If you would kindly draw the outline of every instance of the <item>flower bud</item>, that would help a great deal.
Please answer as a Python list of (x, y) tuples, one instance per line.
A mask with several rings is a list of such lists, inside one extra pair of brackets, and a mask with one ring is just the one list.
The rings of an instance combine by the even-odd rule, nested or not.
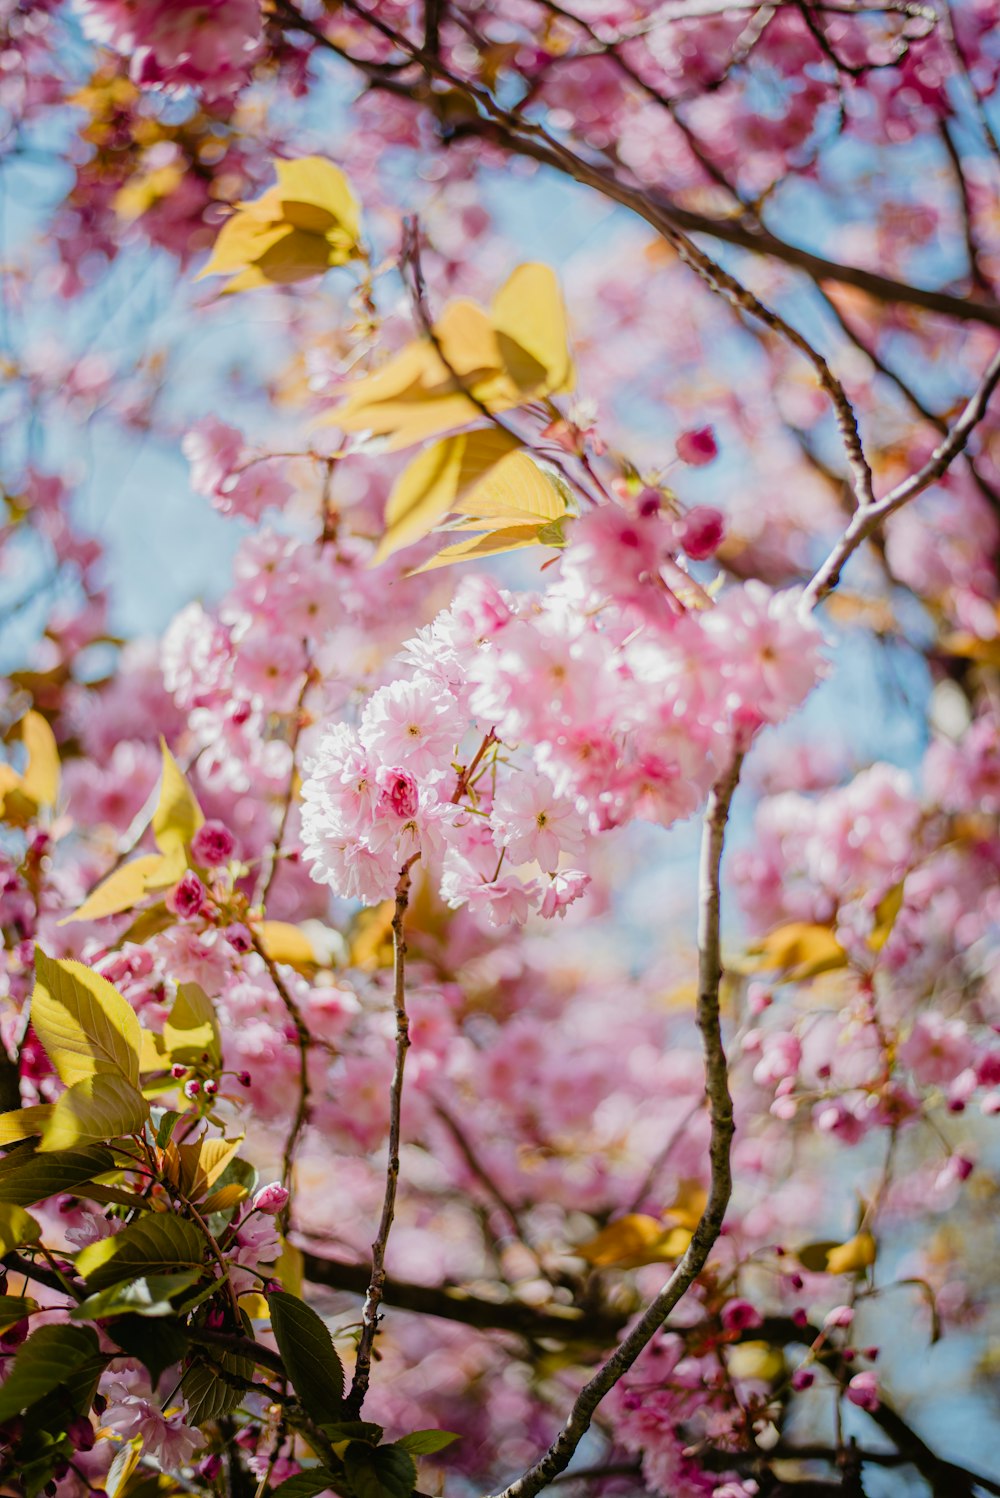
[(283, 1209), (289, 1198), (289, 1191), (277, 1181), (261, 1187), (252, 1200), (252, 1210), (271, 1215), (277, 1214)]
[(204, 867), (214, 867), (227, 863), (236, 850), (236, 841), (233, 835), (223, 823), (217, 820), (209, 820), (202, 824), (195, 833), (191, 841), (190, 848), (192, 857), (196, 863)]
[(681, 461), (691, 466), (703, 466), (713, 461), (718, 456), (718, 447), (712, 426), (707, 426), (690, 430), (681, 434), (676, 441), (676, 452)]

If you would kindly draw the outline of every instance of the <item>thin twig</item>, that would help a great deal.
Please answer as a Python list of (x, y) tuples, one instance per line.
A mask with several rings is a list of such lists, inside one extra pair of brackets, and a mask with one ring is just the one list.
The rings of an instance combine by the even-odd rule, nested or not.
[(804, 591), (802, 607), (804, 613), (808, 613), (837, 586), (846, 562), (883, 520), (921, 493), (942, 477), (956, 457), (962, 452), (973, 431), (986, 414), (990, 399), (1000, 380), (1000, 349), (989, 364), (977, 389), (946, 437), (923, 466), (877, 501), (859, 509)]
[(267, 952), (257, 932), (251, 926), (251, 939), (254, 949), (264, 963), (273, 984), (295, 1028), (299, 1059), (299, 1092), (296, 1112), (284, 1146), (281, 1181), (290, 1194), (278, 1221), (284, 1232), (288, 1230), (292, 1217), (294, 1190), (294, 1161), (301, 1135), (308, 1121), (310, 1100), (310, 1086), (308, 1068), (311, 1037), (301, 1010), (284, 981), (275, 962)]
[(711, 1125), (710, 1156), (710, 1186), (708, 1200), (688, 1248), (669, 1279), (624, 1340), (578, 1394), (566, 1423), (544, 1455), (499, 1494), (496, 1498), (533, 1498), (559, 1473), (565, 1470), (579, 1445), (600, 1402), (630, 1368), (703, 1269), (721, 1231), (732, 1188), (730, 1151), (734, 1128), (726, 1058), (721, 1035), (719, 991), (722, 972), (720, 949), (720, 870), (729, 810), (738, 781), (743, 755), (735, 750), (731, 761), (712, 789), (705, 813), (699, 874), (699, 966), (697, 1020), (702, 1039)]
[(371, 1275), (362, 1312), (362, 1327), (351, 1388), (346, 1400), (346, 1408), (351, 1418), (358, 1418), (369, 1384), (373, 1349), (385, 1283), (385, 1257), (388, 1239), (394, 1218), (400, 1166), (401, 1119), (402, 1093), (406, 1055), (410, 1045), (409, 1024), (405, 1001), (405, 962), (406, 950), (404, 924), (411, 886), (411, 869), (419, 855), (414, 855), (403, 865), (397, 882), (392, 926), (394, 961), (393, 999), (396, 1023), (395, 1061), (390, 1090), (390, 1120), (385, 1190), (379, 1227), (372, 1248)]

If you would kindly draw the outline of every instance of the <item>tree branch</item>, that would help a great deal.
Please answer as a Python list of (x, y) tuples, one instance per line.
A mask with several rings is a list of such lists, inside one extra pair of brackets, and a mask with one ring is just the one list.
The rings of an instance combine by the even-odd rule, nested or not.
[(988, 366), (976, 391), (945, 438), (922, 467), (878, 500), (860, 508), (806, 588), (803, 597), (803, 612), (809, 612), (838, 585), (844, 565), (883, 520), (928, 488), (941, 477), (965, 447), (974, 429), (985, 415), (990, 399), (1000, 380), (1000, 349)]
[(533, 1498), (567, 1467), (588, 1428), (598, 1404), (630, 1368), (684, 1294), (697, 1279), (721, 1231), (732, 1189), (730, 1151), (734, 1128), (726, 1058), (721, 1035), (719, 993), (721, 977), (720, 934), (720, 875), (726, 825), (743, 758), (739, 751), (734, 751), (731, 762), (712, 788), (705, 814), (699, 875), (699, 967), (697, 1021), (702, 1038), (711, 1125), (710, 1154), (710, 1186), (708, 1200), (690, 1244), (670, 1278), (623, 1341), (578, 1394), (566, 1423), (545, 1454), (496, 1498)]
[(405, 1003), (405, 962), (406, 950), (404, 922), (409, 900), (411, 881), (410, 871), (418, 856), (414, 855), (402, 866), (397, 883), (392, 927), (394, 959), (394, 979), (393, 998), (396, 1022), (395, 1062), (390, 1089), (390, 1120), (385, 1192), (378, 1231), (372, 1247), (371, 1273), (362, 1313), (362, 1329), (351, 1387), (345, 1403), (350, 1418), (358, 1418), (369, 1384), (372, 1355), (386, 1279), (384, 1263), (388, 1238), (394, 1218), (400, 1161), (402, 1093), (406, 1054), (410, 1045), (409, 1024)]

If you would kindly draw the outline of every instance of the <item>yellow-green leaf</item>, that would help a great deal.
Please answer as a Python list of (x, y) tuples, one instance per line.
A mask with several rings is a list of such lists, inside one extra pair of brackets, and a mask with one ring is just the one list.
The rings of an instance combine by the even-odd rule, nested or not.
[(149, 1106), (136, 1087), (123, 1076), (106, 1074), (87, 1077), (73, 1084), (57, 1099), (39, 1145), (39, 1152), (52, 1152), (100, 1142), (141, 1132), (149, 1113)]
[(374, 560), (377, 564), (393, 553), (426, 535), (444, 516), (457, 510), (461, 501), (478, 489), (484, 478), (519, 446), (517, 438), (497, 428), (486, 428), (444, 439), (423, 450), (408, 466), (394, 484), (387, 503), (385, 515), (386, 528)]
[(521, 389), (552, 394), (572, 391), (575, 381), (575, 372), (569, 353), (565, 311), (558, 281), (550, 267), (539, 263), (526, 263), (518, 267), (495, 296), (491, 311), (505, 366)]
[(213, 1002), (196, 982), (178, 985), (177, 994), (169, 1016), (163, 1027), (162, 1043), (171, 1061), (189, 1065), (197, 1063), (205, 1053), (217, 1066), (221, 1061), (221, 1039)]
[(153, 832), (157, 845), (163, 854), (170, 855), (180, 849), (186, 849), (194, 834), (204, 822), (204, 816), (199, 805), (185, 778), (165, 742), (161, 739), (162, 761), (162, 777), (158, 804), (152, 819)]
[(178, 1148), (180, 1167), (180, 1187), (189, 1200), (196, 1202), (214, 1185), (238, 1151), (242, 1142), (241, 1137), (231, 1141), (215, 1138), (208, 1138), (192, 1144), (181, 1144)]
[(41, 1235), (39, 1224), (31, 1215), (21, 1207), (10, 1203), (0, 1203), (0, 1257), (23, 1245), (38, 1242)]
[(528, 526), (512, 526), (493, 531), (446, 547), (421, 566), (412, 570), (412, 575), (465, 561), (480, 559), (509, 552), (531, 546), (544, 544), (540, 533), (543, 528), (536, 524)]
[(5, 1146), (37, 1135), (42, 1133), (51, 1115), (53, 1108), (53, 1104), (38, 1104), (14, 1110), (0, 1114), (0, 1147)]
[(820, 973), (846, 967), (848, 956), (829, 927), (806, 922), (791, 922), (772, 931), (751, 949), (758, 959), (755, 966), (761, 970), (781, 972), (791, 981), (801, 981)]
[(288, 965), (299, 970), (307, 970), (317, 967), (317, 954), (310, 939), (300, 927), (291, 923), (279, 921), (263, 921), (256, 928), (263, 949), (272, 961)]
[(269, 285), (295, 283), (361, 256), (359, 206), (346, 177), (332, 162), (317, 156), (290, 161), (275, 161), (278, 183), (255, 200), (240, 204), (219, 232), (211, 258), (198, 277), (231, 274), (223, 292), (228, 293)]
[(873, 952), (880, 952), (888, 940), (903, 905), (904, 891), (904, 882), (893, 885), (875, 908), (875, 922), (871, 933), (868, 938), (868, 945)]
[(50, 959), (36, 946), (36, 982), (31, 1001), (31, 1024), (62, 1082), (68, 1087), (95, 1074), (121, 1075), (134, 1086), (138, 1083), (140, 1028), (134, 1010), (105, 978), (78, 961)]
[(58, 750), (53, 732), (47, 720), (40, 714), (32, 710), (27, 713), (21, 723), (21, 738), (27, 752), (27, 766), (21, 780), (21, 789), (38, 805), (53, 806), (58, 798), (60, 779), (60, 766)]
[(185, 871), (187, 864), (183, 846), (177, 844), (170, 853), (141, 855), (116, 869), (96, 887), (83, 903), (69, 916), (62, 919), (60, 925), (86, 920), (94, 920), (125, 911), (137, 905), (150, 893), (176, 884)]
[(226, 1211), (237, 1205), (249, 1195), (247, 1187), (237, 1182), (230, 1182), (213, 1192), (201, 1203), (200, 1210), (203, 1215), (207, 1216), (214, 1212)]
[(862, 1231), (850, 1240), (827, 1250), (825, 1269), (830, 1274), (860, 1273), (876, 1261), (876, 1242), (870, 1233)]
[(630, 1268), (679, 1258), (686, 1250), (693, 1234), (687, 1227), (667, 1227), (661, 1220), (645, 1214), (631, 1213), (611, 1223), (591, 1239), (575, 1247), (574, 1252), (596, 1268)]

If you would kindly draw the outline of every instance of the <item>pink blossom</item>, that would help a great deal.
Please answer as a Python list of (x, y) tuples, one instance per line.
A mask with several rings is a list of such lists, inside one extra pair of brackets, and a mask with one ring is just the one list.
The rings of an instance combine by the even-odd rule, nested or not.
[(676, 452), (681, 461), (691, 466), (702, 466), (713, 461), (718, 456), (718, 447), (712, 426), (707, 426), (683, 432), (676, 441)]
[(536, 861), (547, 871), (556, 871), (561, 854), (578, 859), (583, 853), (584, 821), (570, 799), (556, 795), (550, 780), (537, 773), (524, 772), (506, 777), (495, 793), (491, 815), (495, 843), (516, 863)]
[(929, 1011), (918, 1016), (908, 1037), (898, 1048), (899, 1059), (911, 1072), (918, 1083), (924, 1086), (947, 1086), (974, 1061), (974, 1047), (965, 1022), (959, 1019), (947, 1020), (937, 1011)]
[(736, 1332), (759, 1327), (762, 1323), (761, 1313), (750, 1302), (740, 1299), (733, 1299), (724, 1305), (721, 1312), (721, 1321), (724, 1329), (728, 1332)]
[(716, 552), (724, 539), (725, 531), (725, 521), (720, 511), (706, 506), (694, 506), (675, 524), (675, 534), (682, 549), (694, 561), (705, 560)]
[(252, 1200), (251, 1210), (271, 1215), (275, 1215), (283, 1209), (289, 1198), (289, 1192), (284, 1186), (276, 1181), (258, 1189)]
[(191, 855), (195, 862), (205, 867), (214, 867), (227, 863), (234, 855), (236, 848), (236, 841), (230, 830), (219, 820), (209, 820), (202, 824), (194, 834), (190, 847)]
[(192, 870), (188, 870), (177, 884), (166, 896), (166, 906), (172, 913), (185, 920), (192, 920), (201, 913), (205, 906), (207, 898), (207, 891), (199, 878)]
[(452, 696), (429, 677), (417, 675), (410, 681), (399, 680), (375, 693), (366, 705), (361, 719), (360, 740), (365, 749), (386, 765), (401, 765), (412, 775), (447, 774), (456, 746), (464, 731), (465, 721)]

